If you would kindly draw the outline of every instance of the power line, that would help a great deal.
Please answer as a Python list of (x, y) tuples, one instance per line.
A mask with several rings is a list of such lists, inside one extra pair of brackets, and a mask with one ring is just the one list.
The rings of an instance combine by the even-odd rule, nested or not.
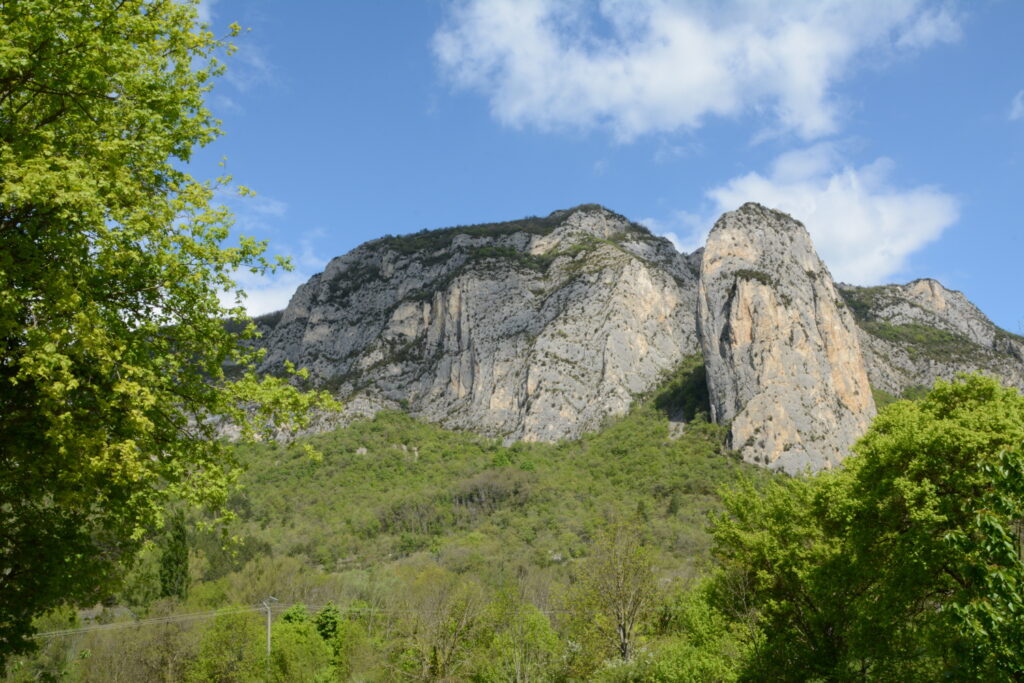
[[(32, 637), (39, 638), (59, 637), (96, 631), (111, 630), (141, 626), (205, 619), (223, 615), (250, 612), (265, 612), (268, 608), (262, 604), (259, 605), (244, 606), (207, 611), (142, 619), (126, 622), (93, 625), (37, 633)], [(343, 608), (338, 608), (341, 613), (355, 614), (384, 612), (391, 613), (411, 613), (415, 610), (387, 610), (369, 607)], [(272, 604), (269, 609), (275, 612), (284, 611), (295, 605), (305, 603), (292, 603), (290, 604)], [(313, 606), (303, 605), (313, 611), (317, 611), (324, 606)]]
[[(69, 636), (93, 632), (206, 619), (224, 615), (252, 612), (281, 612), (299, 604), (311, 611), (318, 611), (325, 606), (312, 606), (302, 603), (278, 604), (267, 606), (263, 604), (225, 608), (208, 611), (139, 619), (133, 621), (91, 625), (36, 633), (33, 638), (45, 638)], [(391, 609), (368, 607), (350, 607), (344, 608), (335, 606), (338, 611), (345, 614), (413, 614), (438, 613), (444, 610)], [(548, 616), (565, 610), (539, 610)]]
[(208, 618), (226, 614), (230, 614), (262, 610), (262, 607), (251, 606), (221, 609), (210, 611), (143, 619), (127, 622), (121, 622), (106, 624), (100, 624), (38, 633), (34, 634), (34, 638), (56, 637), (96, 631), (111, 630), (139, 626), (192, 620)]

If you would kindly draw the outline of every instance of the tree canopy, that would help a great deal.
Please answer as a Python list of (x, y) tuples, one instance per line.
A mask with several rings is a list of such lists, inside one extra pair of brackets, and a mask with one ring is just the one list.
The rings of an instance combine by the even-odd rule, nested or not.
[(920, 402), (900, 401), (882, 410), (841, 471), (808, 479), (778, 480), (761, 491), (750, 485), (731, 491), (725, 502), (728, 512), (715, 525), (716, 552), (738, 590), (722, 591), (724, 609), (736, 613), (738, 605), (755, 605), (763, 637), (747, 674), (772, 679), (1017, 680), (1024, 676), (1024, 556), (1021, 551), (1024, 498), (1024, 396), (982, 375), (967, 375), (952, 383), (940, 382)]
[(218, 57), (231, 51), (230, 36), (218, 38), (196, 21), (196, 0), (13, 0), (0, 3), (0, 344), (0, 657), (28, 647), (32, 617), (63, 602), (97, 600), (108, 591), (116, 566), (129, 562), (147, 534), (160, 525), (165, 502), (174, 499), (215, 506), (222, 502), (238, 465), (217, 435), (225, 420), (237, 425), (243, 437), (266, 435), (277, 425), (297, 426), (312, 407), (330, 405), (326, 395), (299, 393), (284, 378), (257, 378), (252, 370), (258, 355), (244, 339), (254, 334), (239, 304), (226, 309), (218, 295), (238, 291), (231, 276), (239, 268), (261, 273), (288, 263), (264, 258), (265, 243), (232, 235), (228, 210), (210, 205), (215, 188), (231, 181), (198, 182), (186, 170), (193, 150), (216, 139), (220, 125), (204, 105), (204, 96), (223, 67)]

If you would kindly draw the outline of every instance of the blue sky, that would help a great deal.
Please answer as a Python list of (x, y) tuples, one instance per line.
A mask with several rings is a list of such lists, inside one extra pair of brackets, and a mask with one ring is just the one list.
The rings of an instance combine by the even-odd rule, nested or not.
[(696, 249), (719, 214), (752, 199), (785, 210), (804, 222), (836, 279), (857, 284), (904, 282), (927, 275), (963, 292), (1000, 326), (1024, 332), (1021, 273), (1024, 256), (1024, 2), (737, 2), (490, 0), (412, 2), (205, 0), (200, 10), (219, 34), (234, 20), (249, 28), (209, 101), (227, 134), (196, 156), (192, 170), (198, 177), (214, 177), (222, 155), (236, 181), (258, 191), (254, 200), (224, 199), (237, 212), (237, 231), (271, 241), (271, 252), (292, 255), (295, 272), (258, 281), (243, 275), (253, 314), (282, 308), (295, 287), (331, 259), (374, 237), (461, 224), (508, 220), (590, 202), (600, 203), (672, 238), (682, 250)]

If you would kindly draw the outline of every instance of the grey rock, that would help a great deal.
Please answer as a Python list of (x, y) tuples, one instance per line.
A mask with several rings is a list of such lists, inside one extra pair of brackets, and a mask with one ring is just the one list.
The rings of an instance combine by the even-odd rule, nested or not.
[(840, 283), (838, 288), (860, 327), (859, 334), (871, 384), (875, 387), (897, 396), (911, 388), (930, 388), (937, 379), (951, 380), (957, 373), (981, 371), (998, 378), (1005, 384), (1024, 390), (1024, 338), (1001, 329), (994, 324), (960, 292), (947, 289), (934, 279), (919, 279), (907, 284), (872, 287), (857, 287)]
[(731, 445), (745, 460), (791, 473), (828, 469), (840, 463), (852, 443), (864, 433), (875, 411), (853, 317), (841, 303), (829, 273), (817, 255), (805, 227), (786, 214), (750, 203), (723, 215), (712, 229), (703, 253), (698, 290), (698, 331), (706, 365), (713, 420), (730, 424)]
[[(869, 288), (833, 284), (802, 225), (785, 215), (750, 203), (720, 218), (705, 248), (688, 255), (621, 216), (592, 204), (543, 217), (481, 226), (465, 226), (375, 240), (331, 261), (324, 270), (298, 289), (286, 310), (258, 319), (266, 352), (261, 371), (276, 372), (287, 359), (309, 370), (313, 385), (330, 389), (346, 402), (343, 415), (318, 415), (309, 431), (324, 431), (386, 409), (399, 409), (447, 427), (473, 430), (513, 441), (573, 438), (628, 410), (636, 395), (650, 391), (688, 354), (704, 352), (715, 420), (731, 423), (731, 443), (751, 462), (791, 472), (835, 466), (865, 428), (874, 408), (868, 383), (893, 394), (979, 368), (1024, 389), (1024, 339), (1000, 330), (963, 296), (931, 280)], [(677, 437), (686, 429), (680, 410), (670, 415), (670, 434)], [(698, 291), (702, 338), (697, 329)]]
[(309, 369), (313, 383), (332, 389), (364, 414), (372, 408), (394, 406), (447, 427), (469, 429), (510, 439), (554, 441), (597, 429), (609, 417), (627, 412), (635, 395), (652, 389), (666, 372), (697, 349), (694, 314), (697, 279), (690, 263), (665, 240), (599, 206), (586, 206), (533, 221), (460, 228), (370, 242), (329, 263), (325, 271), (300, 287), (279, 319), (269, 319), (262, 342), (267, 351), (262, 370), (271, 371), (287, 359)]

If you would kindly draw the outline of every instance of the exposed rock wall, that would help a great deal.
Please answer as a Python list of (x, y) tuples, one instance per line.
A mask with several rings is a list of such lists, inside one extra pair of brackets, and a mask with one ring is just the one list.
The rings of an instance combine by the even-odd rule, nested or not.
[(802, 225), (785, 215), (750, 203), (720, 218), (705, 248), (688, 255), (676, 253), (669, 242), (599, 206), (589, 205), (539, 218), (480, 226), (466, 226), (374, 240), (336, 259), (297, 291), (286, 310), (260, 319), (267, 353), (262, 371), (275, 371), (286, 359), (310, 370), (313, 383), (333, 390), (347, 402), (347, 415), (317, 420), (316, 431), (385, 408), (398, 408), (448, 427), (469, 429), (506, 438), (549, 441), (576, 436), (627, 410), (637, 394), (649, 391), (688, 354), (704, 351), (715, 420), (732, 423), (732, 444), (751, 462), (791, 472), (835, 466), (865, 428), (874, 408), (868, 383), (892, 394), (980, 368), (1024, 389), (1024, 339), (998, 329), (961, 294), (930, 280), (880, 287), (834, 286)]
[(690, 262), (665, 240), (601, 207), (589, 206), (529, 222), (452, 230), (373, 241), (331, 262), (323, 272), (298, 289), (285, 312), (265, 331), (265, 369), (277, 368), (285, 358), (309, 369), (315, 382), (336, 390), (343, 397), (362, 396), (361, 405), (396, 406), (449, 427), (471, 429), (512, 439), (552, 441), (598, 428), (607, 417), (624, 413), (637, 393), (648, 391), (687, 354), (696, 352), (695, 311), (696, 275)]
[(805, 227), (787, 215), (752, 203), (723, 215), (712, 229), (703, 253), (698, 290), (698, 329), (707, 371), (713, 420), (731, 424), (731, 447), (740, 451), (745, 460), (792, 473), (833, 467), (844, 458), (850, 445), (864, 433), (875, 410), (853, 318), (841, 302), (829, 273), (816, 254)]
[(904, 285), (862, 287), (840, 284), (839, 290), (860, 326), (859, 334), (871, 385), (898, 397), (909, 389), (931, 388), (937, 378), (950, 379), (960, 372), (982, 371), (998, 377), (1007, 384), (1024, 390), (1024, 338), (998, 328), (960, 292), (949, 290), (933, 279), (920, 279)]

